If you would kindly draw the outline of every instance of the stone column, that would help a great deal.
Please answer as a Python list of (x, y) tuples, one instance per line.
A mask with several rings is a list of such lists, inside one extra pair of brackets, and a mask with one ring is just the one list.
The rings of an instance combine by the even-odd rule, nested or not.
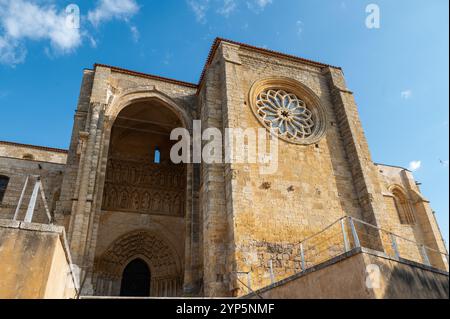
[(85, 70), (84, 73), (79, 96), (77, 109), (74, 118), (74, 122), (66, 166), (64, 172), (64, 176), (61, 189), (61, 195), (56, 207), (56, 213), (55, 215), (57, 223), (65, 226), (67, 231), (69, 227), (70, 215), (72, 211), (73, 200), (77, 197), (75, 190), (76, 186), (77, 175), (79, 168), (80, 157), (81, 153), (79, 148), (80, 144), (81, 133), (85, 130), (86, 123), (88, 119), (88, 112), (90, 105), (90, 98), (94, 76), (94, 72), (91, 70)]
[[(222, 101), (223, 105), (222, 115), (223, 117), (223, 132), (228, 128), (237, 128), (239, 121), (238, 117), (241, 112), (239, 109), (244, 105), (244, 95), (241, 90), (241, 82), (238, 75), (242, 73), (240, 69), (242, 62), (239, 55), (239, 46), (227, 43), (222, 43), (219, 50), (222, 56), (224, 62), (222, 87), (223, 95)], [(228, 231), (227, 234), (227, 259), (226, 270), (229, 282), (228, 289), (233, 296), (237, 296), (240, 292), (241, 286), (237, 280), (238, 276), (237, 272), (241, 271), (240, 263), (236, 255), (241, 243), (237, 243), (234, 230), (235, 218), (235, 203), (234, 201), (236, 189), (236, 172), (238, 172), (238, 168), (236, 163), (225, 163), (224, 165), (226, 214)], [(229, 140), (225, 143), (233, 146), (233, 141)], [(225, 136), (226, 138), (234, 138), (231, 136)]]
[(95, 173), (95, 178), (90, 179), (89, 193), (92, 193), (92, 205), (89, 220), (89, 227), (86, 240), (86, 246), (87, 246), (84, 257), (84, 263), (88, 283), (93, 276), (95, 253), (96, 251), (98, 230), (100, 221), (104, 187), (106, 175), (110, 139), (110, 135), (113, 123), (113, 118), (105, 117), (97, 129), (97, 136), (95, 145), (95, 149), (98, 149), (97, 158), (97, 165), (95, 169), (92, 173)]
[[(201, 205), (203, 235), (203, 283), (204, 295), (210, 297), (223, 297), (230, 296), (229, 283), (229, 276), (227, 276), (227, 259), (228, 255), (227, 251), (229, 244), (229, 233), (227, 217), (227, 206), (225, 192), (225, 168), (223, 164), (215, 163), (210, 164), (202, 163), (200, 201)], [(216, 54), (205, 76), (205, 84), (200, 93), (202, 98), (200, 116), (202, 123), (202, 129), (213, 128), (223, 129), (223, 114), (225, 106), (223, 98), (224, 72), (224, 62), (220, 54)]]
[[(362, 216), (365, 221), (375, 226), (383, 226), (383, 216), (385, 211), (381, 188), (377, 175), (378, 173), (375, 166), (372, 161), (368, 145), (362, 127), (354, 98), (353, 93), (347, 89), (341, 69), (329, 67), (322, 71), (328, 78), (332, 102), (334, 106), (337, 122), (344, 144), (360, 206), (362, 211)], [(366, 227), (361, 227), (361, 232), (367, 234), (367, 240), (362, 240), (366, 247), (382, 251), (383, 247), (379, 233)]]
[(199, 198), (199, 189), (200, 169), (199, 164), (185, 164), (187, 177), (186, 182), (185, 228), (185, 256), (184, 279), (184, 285), (183, 290), (186, 296), (198, 296), (200, 292), (200, 282), (201, 274), (199, 253), (200, 255), (200, 225), (199, 206), (198, 202)]
[(88, 135), (85, 148), (81, 156), (78, 177), (78, 198), (74, 205), (69, 233), (71, 252), (73, 257), (74, 263), (78, 265), (83, 271), (84, 276), (86, 273), (85, 255), (89, 236), (92, 225), (91, 221), (94, 196), (94, 189), (97, 175), (97, 171), (104, 115), (106, 105), (102, 103), (92, 103), (88, 129)]

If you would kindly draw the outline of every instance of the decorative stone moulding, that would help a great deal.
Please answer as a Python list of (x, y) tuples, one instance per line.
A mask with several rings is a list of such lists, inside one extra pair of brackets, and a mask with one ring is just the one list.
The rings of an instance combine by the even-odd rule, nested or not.
[(272, 77), (257, 81), (258, 82), (254, 83), (249, 93), (249, 104), (255, 116), (262, 125), (273, 134), (285, 141), (292, 143), (303, 145), (308, 145), (317, 143), (325, 134), (327, 127), (327, 114), (318, 97), (311, 90), (301, 83), (292, 79), (281, 77)]

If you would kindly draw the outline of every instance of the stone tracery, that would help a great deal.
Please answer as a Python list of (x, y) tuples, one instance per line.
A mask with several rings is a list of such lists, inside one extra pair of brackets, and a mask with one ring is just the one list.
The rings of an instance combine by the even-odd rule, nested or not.
[(317, 143), (325, 135), (327, 128), (327, 112), (316, 93), (301, 83), (293, 79), (282, 77), (269, 77), (255, 82), (249, 91), (248, 100), (250, 107), (256, 118), (265, 128), (282, 140), (295, 144), (306, 145)]
[(263, 118), (264, 122), (279, 134), (292, 139), (302, 139), (312, 135), (315, 122), (313, 118), (313, 114), (307, 106), (305, 102), (292, 93), (289, 93), (283, 90), (277, 90), (269, 89), (262, 92), (258, 95), (256, 104), (258, 109), (257, 112)]

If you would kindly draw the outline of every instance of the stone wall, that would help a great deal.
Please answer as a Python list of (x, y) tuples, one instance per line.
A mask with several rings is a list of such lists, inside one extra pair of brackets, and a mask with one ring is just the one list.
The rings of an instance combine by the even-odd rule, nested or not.
[(39, 146), (27, 145), (0, 141), (0, 157), (12, 158), (17, 159), (33, 160), (39, 162), (46, 162), (65, 165), (66, 164), (67, 158), (67, 151), (60, 149), (50, 148)]
[[(65, 167), (64, 164), (12, 158), (0, 156), (0, 175), (9, 177), (9, 182), (7, 186), (5, 195), (0, 205), (0, 218), (12, 220), (28, 175), (29, 179), (24, 195), (22, 204), (19, 211), (18, 220), (23, 220), (27, 209), (36, 179), (34, 176), (40, 176), (47, 200), (47, 204), (51, 214), (54, 215), (56, 207), (56, 203), (59, 199), (61, 191), (61, 184)], [(39, 195), (37, 202), (33, 221), (47, 223), (48, 220), (41, 197)]]

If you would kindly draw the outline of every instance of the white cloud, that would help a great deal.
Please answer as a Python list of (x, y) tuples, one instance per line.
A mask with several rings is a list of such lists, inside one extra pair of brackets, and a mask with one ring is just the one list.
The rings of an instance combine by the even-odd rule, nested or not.
[(100, 23), (108, 21), (115, 19), (123, 20), (127, 20), (139, 12), (139, 7), (135, 0), (99, 0), (95, 9), (88, 12), (88, 19), (94, 26), (98, 26)]
[(170, 65), (171, 61), (173, 57), (173, 54), (169, 52), (166, 52), (163, 60), (163, 64), (168, 65)]
[(137, 27), (136, 26), (132, 26), (131, 25), (130, 30), (132, 34), (132, 37), (134, 42), (138, 42), (140, 37), (140, 33)]
[[(194, 14), (196, 18), (197, 22), (204, 24), (208, 21), (208, 13), (210, 10), (219, 14), (227, 18), (233, 13), (234, 13), (240, 4), (239, 0), (185, 0), (190, 9)], [(273, 0), (248, 0), (244, 2), (249, 9), (256, 13), (262, 12), (267, 6), (273, 2)]]
[(421, 168), (422, 162), (420, 161), (411, 161), (409, 164), (409, 170), (414, 172), (415, 171), (419, 170)]
[[(44, 41), (51, 44), (43, 50), (50, 57), (73, 52), (82, 45), (83, 39), (87, 39), (94, 49), (97, 45), (96, 40), (89, 33), (88, 26), (82, 31), (78, 23), (74, 23), (74, 18), (78, 12), (69, 11), (68, 9), (79, 9), (75, 4), (68, 7), (56, 7), (58, 1), (52, 0), (0, 0), (0, 64), (8, 64), (13, 67), (25, 61), (27, 53), (26, 47), (27, 41)], [(113, 19), (127, 20), (138, 12), (140, 8), (135, 0), (97, 0), (95, 7), (87, 13), (87, 17), (79, 17), (82, 21), (87, 18), (94, 26)], [(135, 42), (139, 37), (139, 30), (131, 25), (131, 32)]]
[(97, 42), (95, 38), (89, 35), (87, 37), (92, 48), (97, 48)]
[(11, 39), (4, 38), (0, 36), (0, 64), (8, 64), (14, 66), (18, 64), (23, 63), (26, 57), (26, 52), (25, 48), (18, 43), (18, 42)]
[(248, 8), (258, 13), (264, 10), (267, 5), (272, 4), (273, 0), (251, 0), (247, 2), (247, 4)]
[(0, 63), (6, 63), (14, 65), (23, 62), (26, 56), (26, 50), (23, 44), (24, 40), (31, 40), (36, 41), (45, 40), (49, 41), (53, 50), (57, 53), (65, 53), (70, 52), (77, 48), (82, 42), (80, 30), (74, 27), (67, 22), (67, 16), (64, 10), (57, 10), (55, 6), (51, 4), (45, 4), (41, 1), (7, 0), (0, 0), (0, 25), (2, 32), (0, 35)]
[(300, 20), (299, 19), (296, 23), (297, 29), (297, 34), (300, 35), (301, 35), (301, 34), (303, 31), (303, 22)]
[(201, 23), (205, 23), (206, 21), (206, 13), (209, 7), (209, 0), (187, 0), (187, 3), (196, 16), (196, 20)]
[(222, 15), (226, 17), (230, 17), (228, 16), (236, 9), (237, 5), (236, 0), (224, 0), (223, 3), (222, 7), (219, 8), (217, 12)]
[(265, 8), (267, 5), (272, 3), (272, 0), (255, 0), (256, 4), (261, 8)]
[(412, 97), (412, 90), (408, 89), (401, 92), (401, 98), (406, 100)]

